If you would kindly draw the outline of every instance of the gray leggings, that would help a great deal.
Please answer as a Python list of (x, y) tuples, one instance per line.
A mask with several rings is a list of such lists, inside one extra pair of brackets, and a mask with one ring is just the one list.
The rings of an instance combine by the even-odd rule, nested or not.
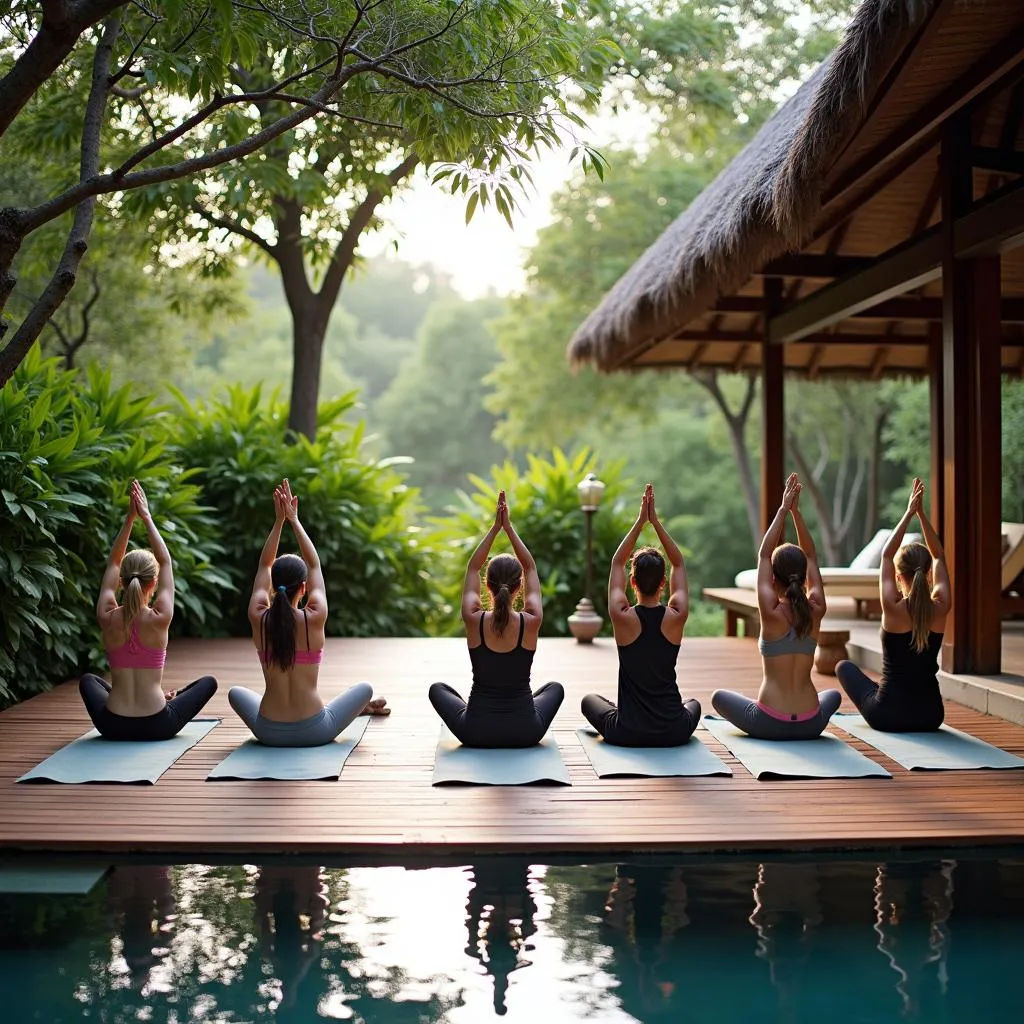
[(763, 710), (758, 703), (743, 695), (731, 691), (717, 690), (711, 695), (712, 706), (719, 715), (752, 737), (773, 740), (817, 739), (840, 704), (843, 697), (839, 690), (831, 689), (818, 694), (819, 709), (813, 717), (799, 721), (776, 718)]
[(260, 743), (270, 746), (287, 747), (312, 747), (332, 742), (363, 710), (372, 697), (372, 686), (366, 682), (358, 682), (343, 694), (329, 702), (322, 711), (308, 718), (292, 722), (280, 722), (266, 718), (258, 713), (262, 698), (260, 694), (241, 686), (232, 687), (228, 694), (229, 703)]

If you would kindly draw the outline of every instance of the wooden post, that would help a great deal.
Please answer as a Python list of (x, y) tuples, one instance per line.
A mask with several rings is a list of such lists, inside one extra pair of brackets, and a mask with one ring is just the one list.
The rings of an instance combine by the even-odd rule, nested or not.
[(782, 303), (782, 281), (778, 278), (765, 278), (763, 282), (765, 329), (761, 347), (762, 363), (761, 425), (762, 430), (761, 481), (760, 513), (762, 533), (766, 532), (781, 502), (785, 479), (784, 348), (782, 344), (772, 344), (768, 338), (768, 326), (772, 317), (778, 313)]
[(942, 140), (943, 216), (943, 321), (944, 545), (952, 582), (953, 610), (946, 630), (942, 662), (947, 671), (993, 675), (1001, 670), (1001, 565), (1000, 542), (1001, 462), (1000, 402), (1001, 290), (999, 255), (987, 255), (964, 259), (955, 259), (954, 222), (973, 202), (973, 172), (969, 158), (971, 138), (970, 115), (966, 111), (945, 126)]
[(941, 322), (931, 322), (928, 331), (928, 362), (931, 440), (931, 456), (929, 490), (929, 514), (936, 531), (943, 537), (944, 509), (944, 442), (943, 402), (944, 394), (943, 357), (943, 331)]

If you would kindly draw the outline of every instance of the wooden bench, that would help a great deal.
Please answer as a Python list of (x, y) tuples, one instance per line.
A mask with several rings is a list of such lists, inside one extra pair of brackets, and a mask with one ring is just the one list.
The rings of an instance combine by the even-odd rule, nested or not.
[[(734, 637), (739, 635), (738, 629), (739, 623), (743, 623), (743, 636), (755, 637), (759, 634), (760, 623), (756, 592), (743, 588), (728, 588), (705, 588), (702, 593), (705, 600), (721, 605), (725, 611), (727, 636)], [(822, 674), (835, 675), (835, 664), (848, 657), (846, 645), (851, 637), (848, 629), (831, 627), (826, 618), (819, 628), (818, 646), (815, 652), (815, 668)]]

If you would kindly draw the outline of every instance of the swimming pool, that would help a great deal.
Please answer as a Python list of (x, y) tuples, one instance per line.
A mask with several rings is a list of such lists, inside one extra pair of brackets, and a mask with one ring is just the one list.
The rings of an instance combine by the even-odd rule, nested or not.
[(0, 1020), (7, 1022), (235, 1022), (347, 1020), (372, 1024), (474, 1024), (496, 1018), (540, 1024), (577, 1021), (852, 1022), (1018, 1022), (1024, 1009), (1024, 857), (1020, 856), (755, 861), (735, 860), (537, 865), (521, 859), (483, 858), (468, 866), (324, 868), (315, 864), (118, 866), (86, 896), (0, 896)]

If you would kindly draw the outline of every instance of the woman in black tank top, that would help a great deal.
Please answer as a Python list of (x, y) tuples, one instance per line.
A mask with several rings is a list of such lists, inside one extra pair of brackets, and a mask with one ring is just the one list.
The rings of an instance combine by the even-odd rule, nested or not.
[[(935, 731), (943, 724), (944, 707), (937, 676), (945, 622), (951, 607), (951, 589), (942, 543), (923, 509), (924, 486), (915, 478), (907, 509), (883, 548), (880, 571), (881, 634), (883, 666), (881, 683), (874, 682), (851, 661), (841, 661), (836, 667), (837, 678), (866, 721), (874, 729), (891, 732)], [(918, 517), (926, 544), (902, 544), (913, 517)]]
[[(460, 743), (474, 747), (505, 748), (533, 746), (542, 739), (565, 696), (561, 683), (550, 682), (533, 692), (530, 687), (530, 674), (542, 617), (541, 589), (535, 561), (511, 525), (503, 490), (499, 496), (494, 523), (471, 557), (464, 582), (462, 616), (468, 640), (473, 679), (468, 703), (450, 686), (441, 682), (431, 685), (428, 694), (431, 704)], [(485, 611), (481, 601), (480, 572), (496, 537), (501, 530), (507, 534), (515, 554), (500, 554), (490, 561), (487, 572), (487, 585), (493, 611)], [(522, 613), (513, 612), (512, 603), (521, 589), (525, 591)]]
[[(582, 701), (582, 713), (607, 742), (621, 746), (656, 747), (677, 746), (687, 742), (700, 721), (701, 705), (694, 699), (683, 701), (677, 684), (675, 668), (688, 610), (688, 588), (682, 553), (659, 521), (655, 510), (653, 486), (648, 483), (637, 520), (613, 556), (609, 580), (608, 605), (619, 656), (618, 705), (597, 694), (588, 694)], [(668, 605), (659, 603), (665, 584), (665, 560), (655, 548), (643, 548), (634, 555), (630, 580), (638, 601), (631, 606), (626, 593), (625, 565), (644, 525), (652, 524), (671, 564)]]

